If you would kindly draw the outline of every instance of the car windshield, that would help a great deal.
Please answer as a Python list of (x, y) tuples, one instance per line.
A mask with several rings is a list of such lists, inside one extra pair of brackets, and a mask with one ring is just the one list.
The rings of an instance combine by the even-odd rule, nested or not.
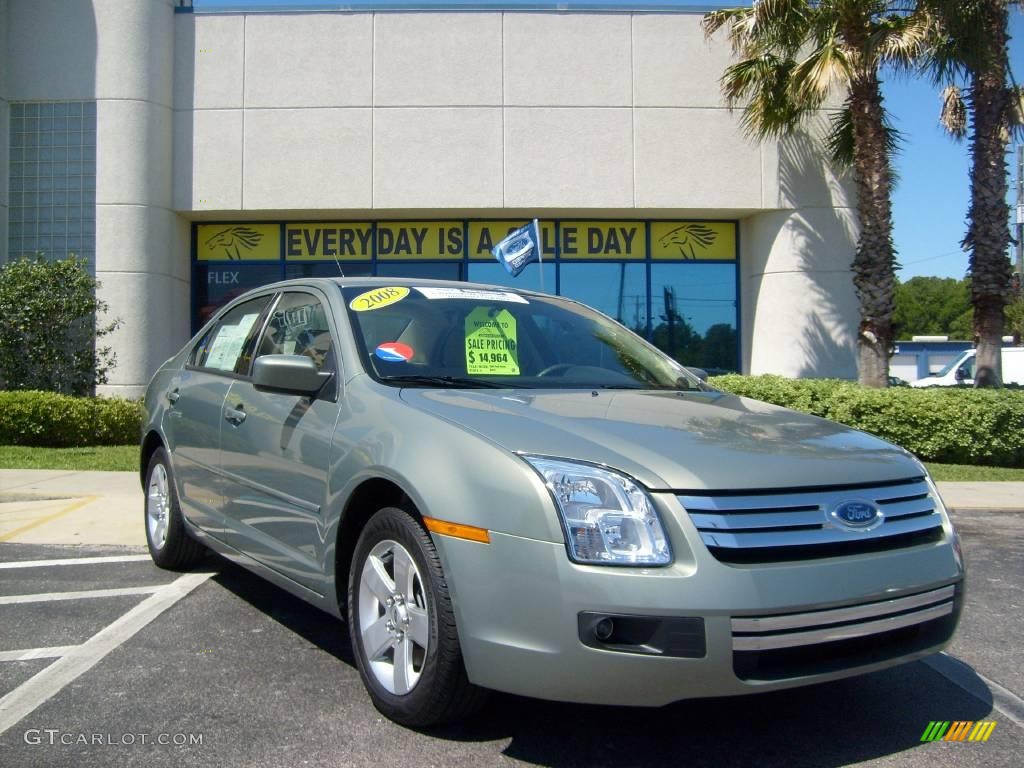
[(951, 371), (963, 363), (974, 355), (962, 354), (956, 357), (949, 362), (938, 372), (932, 375), (936, 377), (944, 377)]
[(497, 288), (391, 286), (375, 287), (357, 286), (342, 288), (351, 323), (368, 371), (379, 381), (406, 386), (702, 390), (707, 388), (685, 368), (621, 325), (577, 303), (547, 295), (525, 294)]

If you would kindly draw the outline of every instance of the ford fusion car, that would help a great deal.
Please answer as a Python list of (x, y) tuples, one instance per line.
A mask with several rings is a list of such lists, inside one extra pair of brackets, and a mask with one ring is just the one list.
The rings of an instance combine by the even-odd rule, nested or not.
[(958, 540), (934, 485), (920, 461), (898, 447), (834, 423), (714, 390), (628, 329), (579, 303), (538, 293), (472, 284), (389, 279), (343, 278), (288, 281), (248, 292), (225, 307), (153, 377), (146, 396), (141, 458), (148, 549), (158, 566), (183, 570), (211, 549), (346, 622), (361, 677), (377, 709), (403, 725), (425, 726), (464, 717), (490, 689), (568, 702), (657, 706), (685, 698), (745, 694), (824, 681), (884, 668), (935, 653), (951, 640), (964, 599), (964, 572)]

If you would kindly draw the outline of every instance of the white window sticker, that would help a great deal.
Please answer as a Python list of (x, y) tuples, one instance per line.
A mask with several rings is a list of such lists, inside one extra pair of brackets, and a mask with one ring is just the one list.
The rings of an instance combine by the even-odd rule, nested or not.
[(254, 313), (243, 316), (237, 325), (225, 325), (219, 329), (204, 362), (204, 367), (220, 370), (232, 370), (235, 364), (250, 330), (258, 317), (258, 313)]
[(438, 299), (465, 299), (479, 301), (498, 301), (525, 304), (529, 303), (525, 298), (518, 294), (512, 292), (457, 288), (417, 287), (416, 290), (422, 294), (425, 298), (433, 300)]

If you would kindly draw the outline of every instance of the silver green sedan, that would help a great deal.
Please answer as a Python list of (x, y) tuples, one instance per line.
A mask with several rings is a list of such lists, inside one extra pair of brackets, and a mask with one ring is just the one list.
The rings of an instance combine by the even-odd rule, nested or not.
[(346, 622), (361, 676), (377, 709), (402, 724), (424, 726), (464, 717), (490, 689), (572, 702), (656, 706), (684, 698), (742, 694), (801, 685), (876, 670), (935, 653), (951, 640), (964, 598), (964, 572), (957, 536), (925, 467), (906, 451), (838, 424), (716, 391), (626, 328), (579, 303), (538, 293), (464, 283), (343, 278), (289, 281), (249, 292), (222, 309), (152, 380), (145, 401), (141, 461), (148, 549), (161, 568), (188, 568), (210, 548)]

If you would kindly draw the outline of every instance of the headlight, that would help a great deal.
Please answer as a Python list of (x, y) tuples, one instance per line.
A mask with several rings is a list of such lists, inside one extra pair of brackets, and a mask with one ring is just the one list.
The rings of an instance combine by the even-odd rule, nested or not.
[(567, 536), (569, 556), (576, 562), (590, 564), (635, 565), (666, 565), (672, 561), (671, 550), (659, 517), (647, 493), (629, 478), (616, 472), (578, 463), (530, 456), (522, 457), (540, 473), (554, 498)]

